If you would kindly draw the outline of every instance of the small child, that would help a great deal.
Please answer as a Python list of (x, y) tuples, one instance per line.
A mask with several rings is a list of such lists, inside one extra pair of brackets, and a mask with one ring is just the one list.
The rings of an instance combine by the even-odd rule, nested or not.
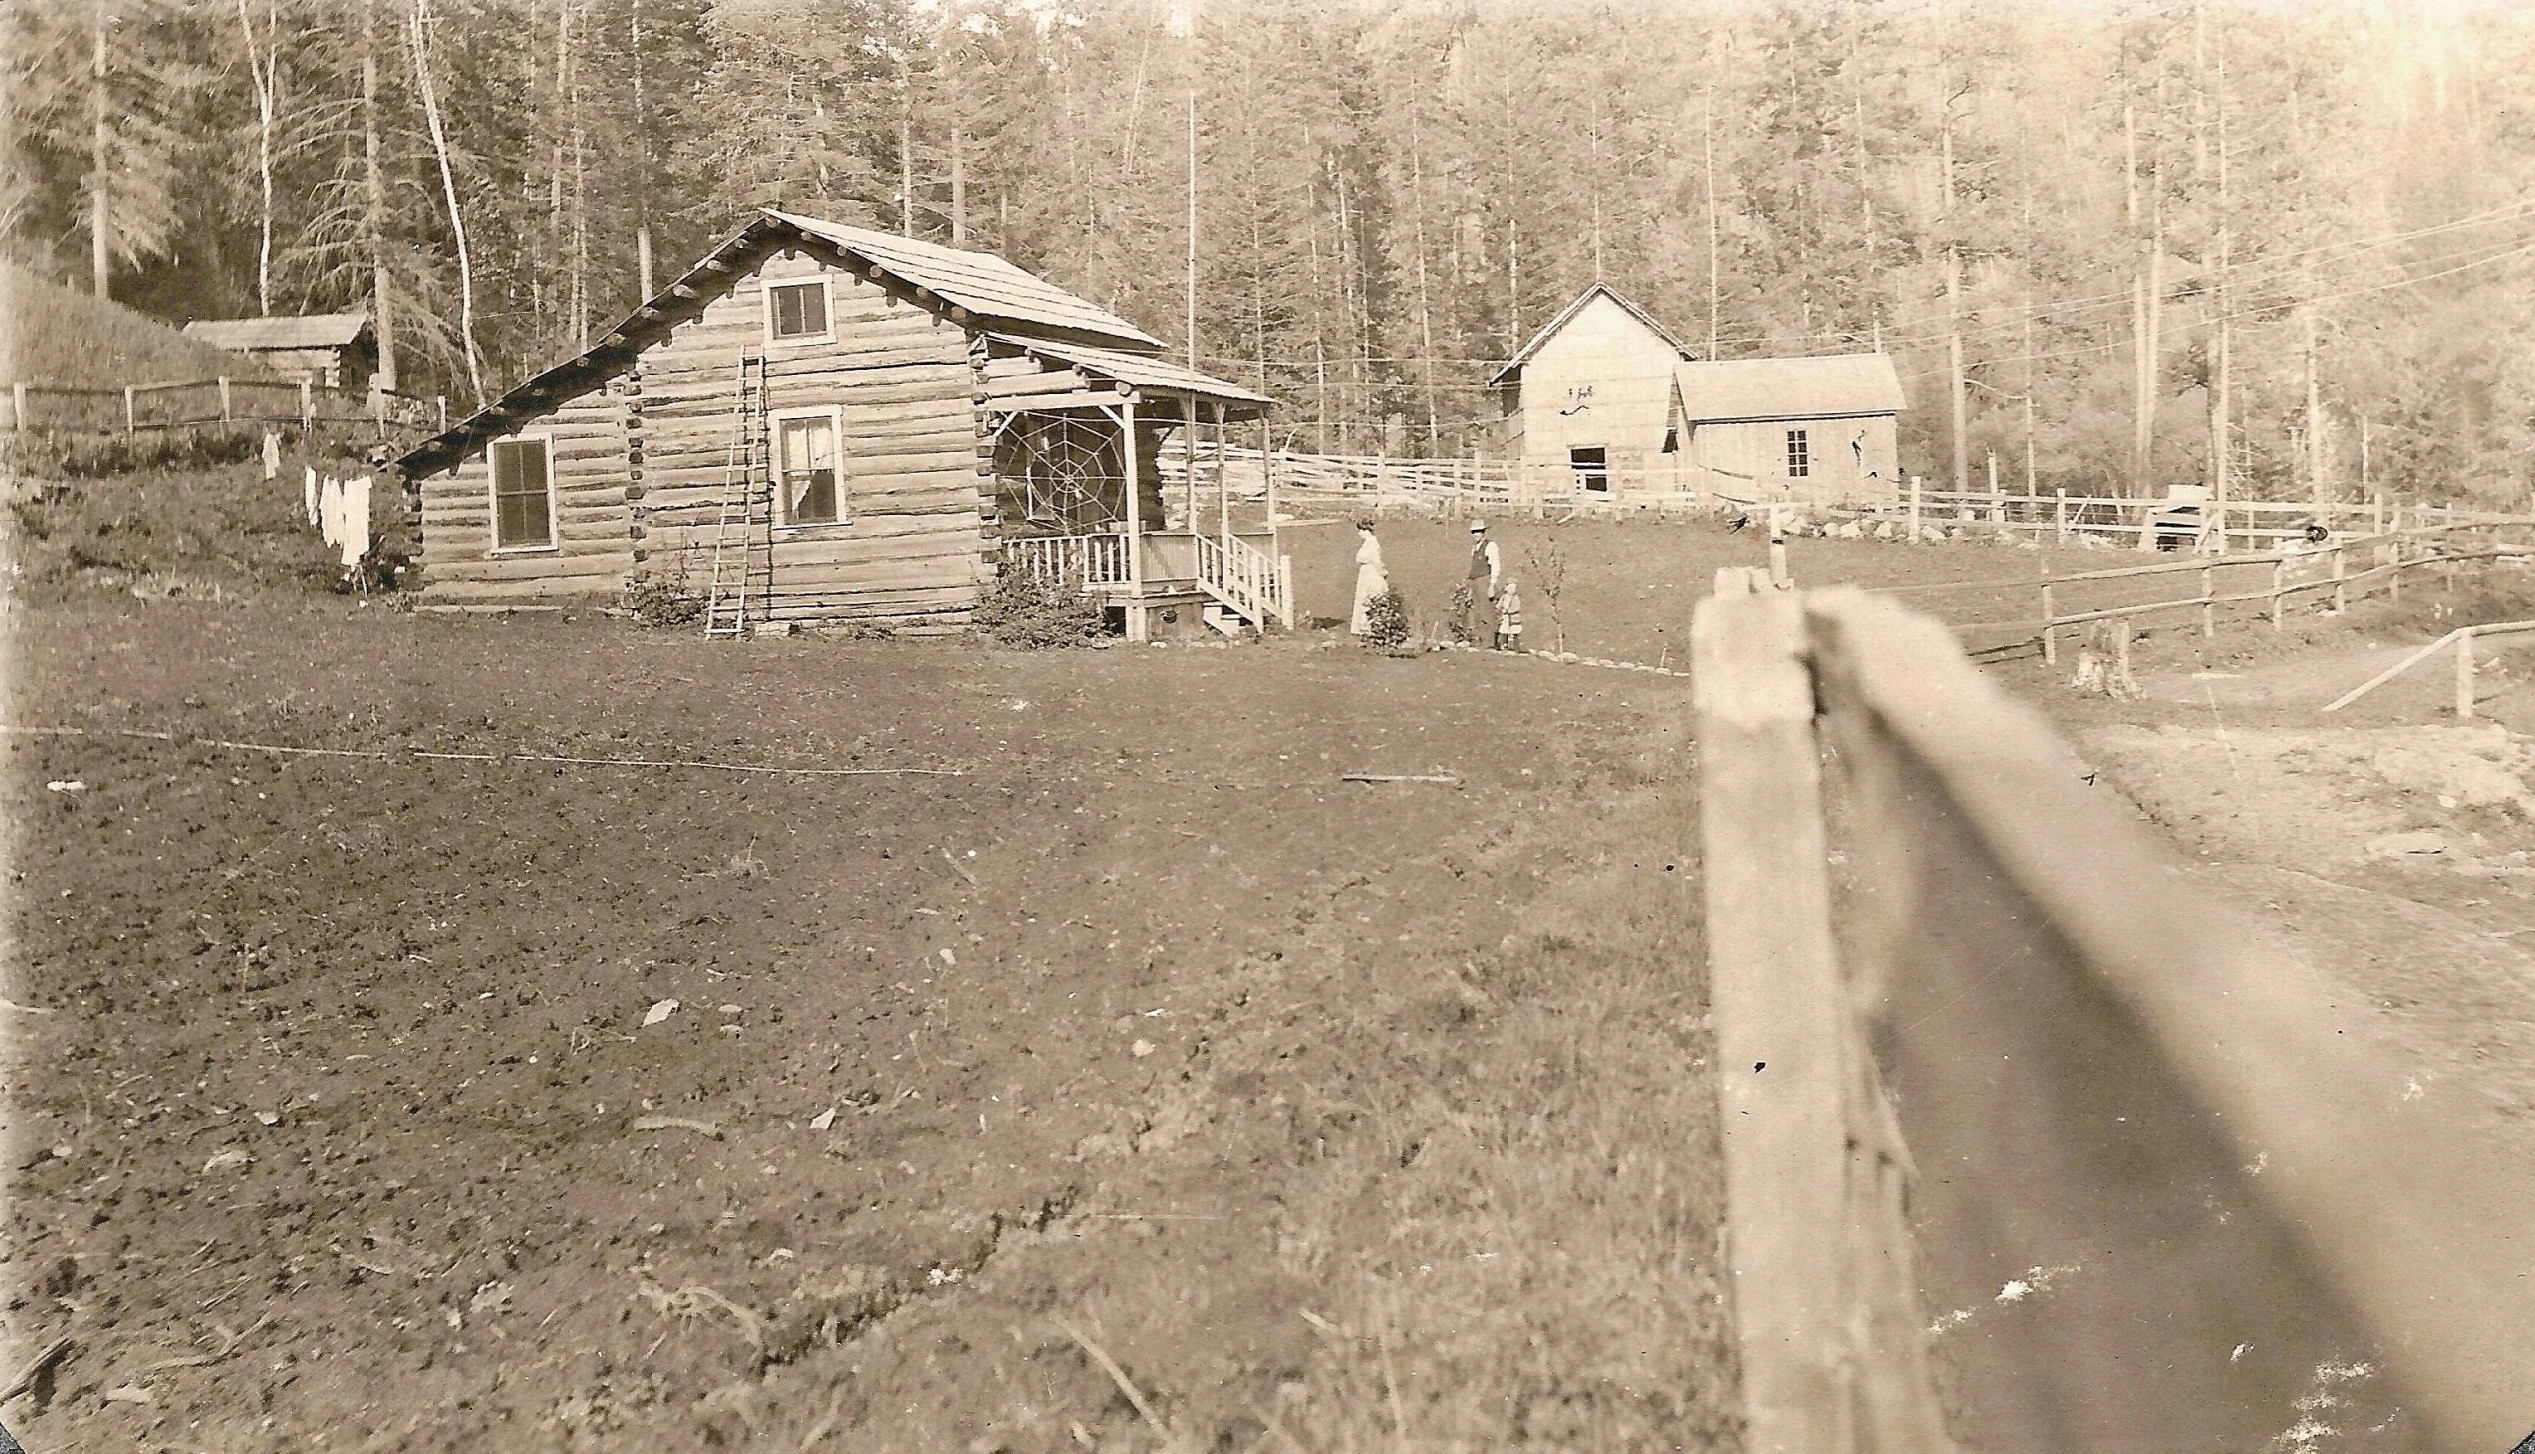
[(1498, 619), (1494, 648), (1501, 651), (1518, 651), (1522, 649), (1521, 637), (1523, 629), (1521, 613), (1521, 600), (1518, 580), (1508, 575), (1500, 589), (1498, 599)]

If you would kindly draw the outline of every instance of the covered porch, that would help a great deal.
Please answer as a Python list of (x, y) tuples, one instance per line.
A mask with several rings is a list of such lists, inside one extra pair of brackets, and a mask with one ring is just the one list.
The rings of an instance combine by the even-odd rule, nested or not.
[(1271, 399), (1147, 355), (991, 334), (983, 338), (981, 409), (992, 441), (998, 566), (1083, 590), (1117, 611), (1130, 641), (1216, 630), (1229, 634), (1292, 624), (1290, 566), (1278, 545), (1273, 477), (1261, 475), (1237, 488), (1226, 455), (1235, 427), (1262, 423)]

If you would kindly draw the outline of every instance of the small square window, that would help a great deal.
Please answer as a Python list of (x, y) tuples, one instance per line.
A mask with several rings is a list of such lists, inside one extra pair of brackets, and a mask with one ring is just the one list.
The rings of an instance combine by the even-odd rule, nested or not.
[(1659, 452), (1665, 454), (1678, 453), (1678, 430), (1676, 426), (1668, 426), (1662, 440)]
[(781, 522), (787, 525), (830, 524), (844, 520), (836, 423), (832, 414), (778, 419), (776, 460)]
[(1610, 487), (1606, 448), (1601, 446), (1580, 446), (1570, 448), (1570, 463), (1579, 487), (1589, 492), (1607, 493)]
[(1786, 431), (1786, 452), (1787, 472), (1790, 477), (1808, 477), (1810, 462), (1808, 432), (1803, 429), (1791, 429)]
[(813, 279), (806, 282), (768, 285), (770, 337), (778, 341), (825, 338), (828, 334), (827, 291), (824, 279)]
[(548, 442), (541, 437), (496, 441), (488, 449), (492, 480), (493, 550), (549, 549), (555, 544)]

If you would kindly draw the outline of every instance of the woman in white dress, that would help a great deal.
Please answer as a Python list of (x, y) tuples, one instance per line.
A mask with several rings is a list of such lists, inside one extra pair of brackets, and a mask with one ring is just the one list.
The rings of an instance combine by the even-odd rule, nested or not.
[(1356, 521), (1360, 543), (1355, 558), (1358, 568), (1350, 630), (1354, 636), (1363, 637), (1370, 634), (1369, 606), (1389, 591), (1390, 587), (1379, 541), (1374, 532), (1374, 523), (1369, 518)]

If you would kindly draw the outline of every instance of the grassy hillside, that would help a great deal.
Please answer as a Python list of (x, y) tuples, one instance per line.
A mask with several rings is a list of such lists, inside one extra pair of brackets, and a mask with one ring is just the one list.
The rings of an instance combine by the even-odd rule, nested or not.
[(49, 281), (13, 262), (0, 260), (0, 381), (90, 387), (228, 376), (235, 378), (268, 377), (268, 373), (247, 359), (185, 336), (177, 327), (122, 305)]

